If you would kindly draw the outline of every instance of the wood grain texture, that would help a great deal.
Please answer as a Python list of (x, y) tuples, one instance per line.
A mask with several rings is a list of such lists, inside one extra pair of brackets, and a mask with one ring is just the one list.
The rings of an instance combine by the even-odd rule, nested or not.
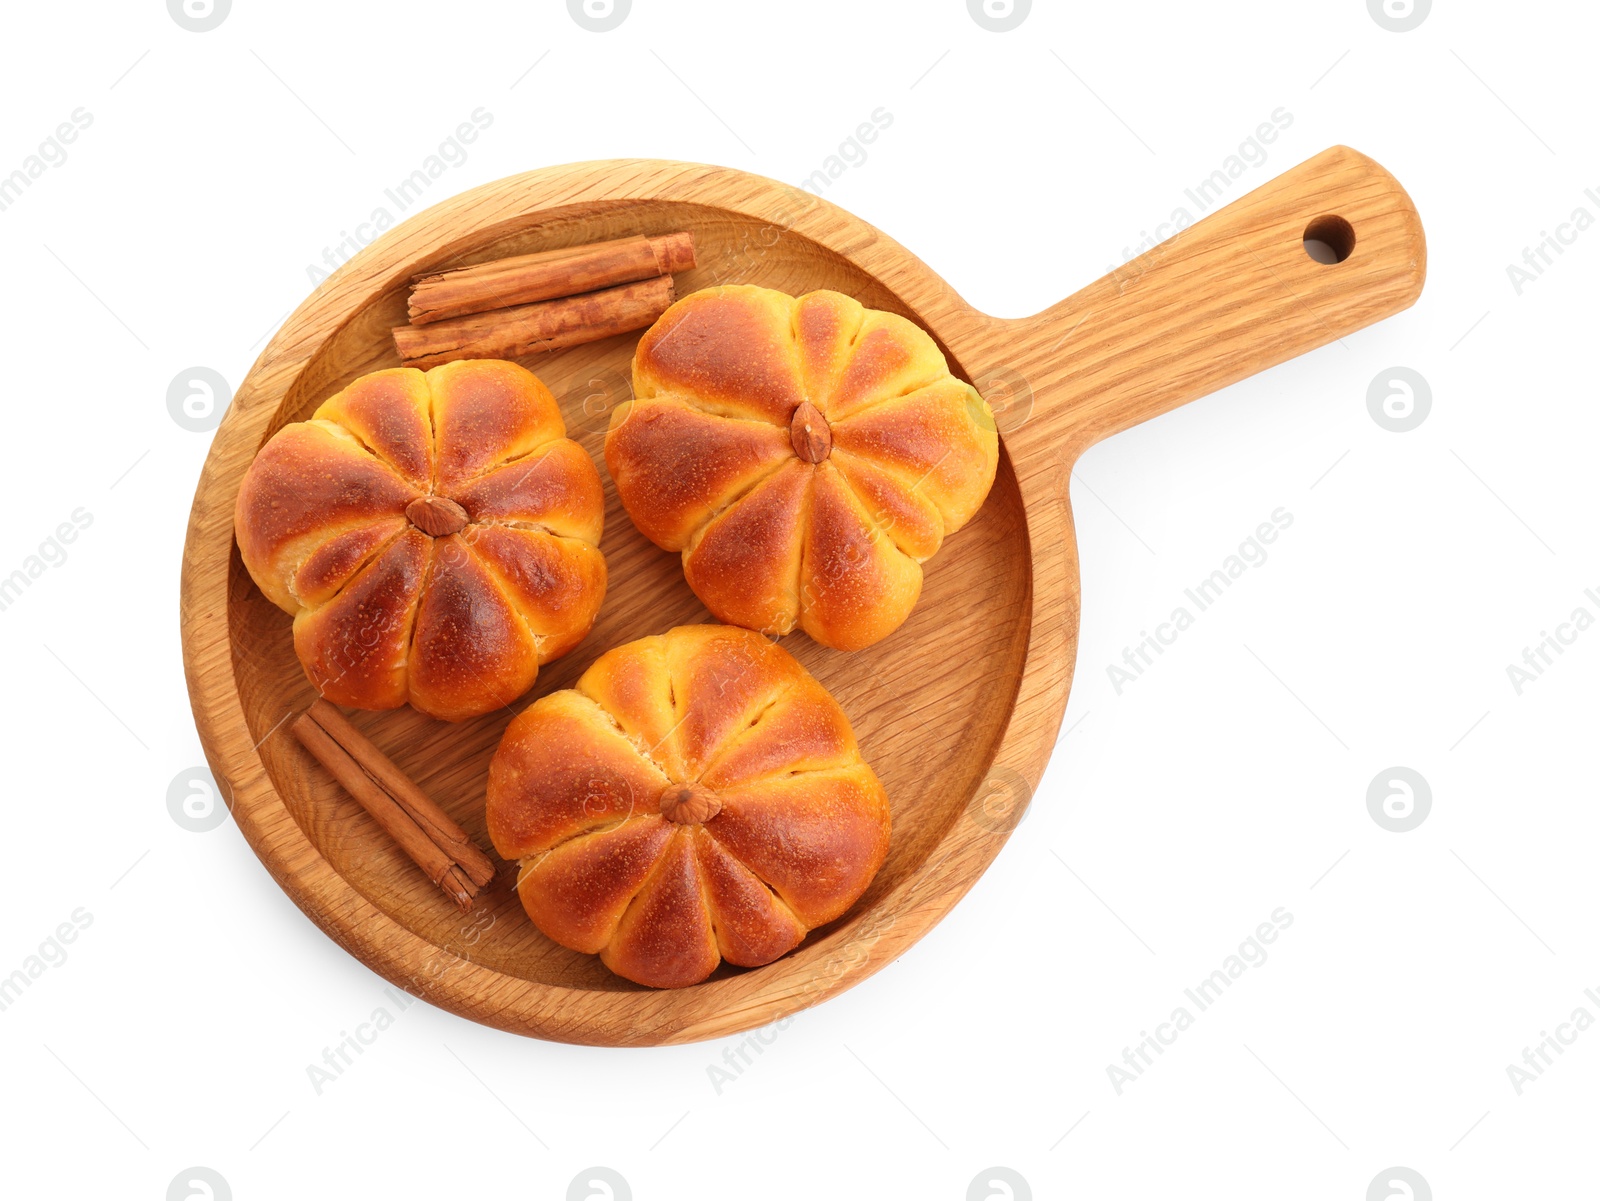
[[(1072, 674), (1078, 622), (1078, 570), (1067, 484), (1075, 457), (1098, 439), (1402, 309), (1418, 296), (1425, 271), (1422, 229), (1408, 197), (1387, 172), (1356, 152), (1335, 147), (1229, 206), (1037, 317), (1004, 321), (975, 312), (921, 262), (882, 233), (808, 193), (729, 169), (652, 161), (611, 161), (539, 170), (476, 188), (404, 222), (348, 262), (290, 317), (246, 378), (217, 434), (195, 496), (184, 560), (181, 615), (187, 678), (203, 746), (241, 830), (282, 887), (331, 937), (397, 985), (460, 1015), (522, 1034), (601, 1045), (657, 1044), (720, 1037), (764, 1024), (858, 983), (905, 951), (962, 897), (1014, 829), (1055, 741)], [(397, 363), (389, 329), (405, 320), (407, 284), (416, 274), (607, 238), (692, 230), (700, 264), (677, 279), (681, 290), (744, 281), (795, 293), (828, 287), (914, 319), (937, 338), (956, 373), (974, 382), (1007, 373), (1032, 404), (1001, 413), (1002, 461), (989, 501), (931, 562), (920, 604), (899, 631), (863, 653), (837, 654), (794, 633), (783, 643), (838, 698), (890, 796), (895, 826), (888, 861), (860, 902), (785, 958), (758, 970), (721, 969), (702, 985), (668, 992), (638, 988), (540, 936), (502, 877), (463, 917), (286, 733), (287, 720), (315, 699), (292, 650), (289, 622), (251, 583), (232, 541), (233, 502), (246, 466), (267, 437), (361, 374)], [(605, 550), (612, 586), (593, 633), (574, 653), (542, 670), (535, 694), (567, 687), (603, 649), (707, 616), (684, 582), (677, 557), (658, 550), (632, 528), (608, 480)], [(408, 710), (354, 715), (358, 725), (483, 845), (486, 766), (512, 710), (451, 726)], [(632, 334), (524, 359), (561, 401), (570, 432), (597, 460), (611, 408), (627, 399)], [(1300, 244), (1307, 223), (1327, 213), (1345, 216), (1357, 233), (1353, 254), (1336, 266), (1313, 263)]]

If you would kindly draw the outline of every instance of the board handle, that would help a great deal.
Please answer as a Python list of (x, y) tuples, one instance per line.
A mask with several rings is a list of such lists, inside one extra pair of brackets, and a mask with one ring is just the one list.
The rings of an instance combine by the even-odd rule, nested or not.
[(1425, 237), (1415, 206), (1397, 180), (1374, 160), (1339, 145), (1319, 154), (1186, 228), (1100, 280), (1033, 318), (1023, 319), (1014, 359), (1002, 366), (1026, 377), (1035, 399), (1030, 417), (1006, 438), (1012, 454), (1068, 454), (1069, 460), (1103, 438), (1408, 308), (1422, 292), (1426, 269)]

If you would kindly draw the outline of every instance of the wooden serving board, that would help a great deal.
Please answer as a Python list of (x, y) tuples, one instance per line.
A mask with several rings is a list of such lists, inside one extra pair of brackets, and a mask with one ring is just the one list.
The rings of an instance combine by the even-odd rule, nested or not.
[[(281, 886), (332, 938), (389, 980), (439, 1006), (505, 1030), (557, 1040), (611, 1045), (660, 1044), (724, 1036), (764, 1024), (851, 987), (899, 955), (947, 912), (988, 865), (1020, 818), (1058, 733), (1077, 646), (1078, 576), (1067, 484), (1074, 459), (1099, 438), (1403, 309), (1418, 296), (1426, 268), (1422, 229), (1409, 198), (1389, 174), (1357, 152), (1336, 147), (1250, 194), (1035, 318), (1003, 320), (980, 314), (888, 236), (809, 194), (731, 169), (654, 161), (612, 161), (539, 170), (476, 188), (411, 218), (353, 257), (287, 320), (238, 390), (208, 457), (192, 509), (182, 574), (182, 633), (190, 694), (205, 752), (241, 830)], [(508, 869), (463, 917), (288, 734), (288, 722), (315, 698), (292, 648), (290, 620), (253, 586), (232, 539), (233, 506), (243, 473), (264, 441), (362, 373), (399, 364), (388, 330), (406, 319), (406, 287), (413, 274), (536, 250), (687, 229), (695, 234), (700, 266), (678, 277), (679, 294), (718, 283), (750, 282), (796, 294), (827, 287), (914, 319), (937, 338), (955, 370), (995, 403), (1004, 448), (994, 488), (981, 512), (928, 563), (921, 602), (898, 632), (862, 653), (838, 654), (794, 633), (783, 643), (840, 700), (893, 803), (893, 839), (885, 867), (852, 910), (776, 963), (754, 970), (723, 967), (704, 984), (672, 992), (643, 989), (543, 937), (521, 911)], [(603, 466), (609, 591), (594, 630), (576, 652), (543, 668), (534, 692), (505, 711), (453, 726), (406, 709), (351, 716), (488, 850), (483, 811), (488, 762), (514, 709), (572, 682), (606, 648), (709, 616), (683, 581), (679, 558), (647, 543), (620, 508), (600, 453), (611, 410), (628, 398), (633, 335), (522, 360), (560, 399), (570, 432)], [(1313, 230), (1355, 244), (1342, 263), (1313, 263), (1301, 242)]]

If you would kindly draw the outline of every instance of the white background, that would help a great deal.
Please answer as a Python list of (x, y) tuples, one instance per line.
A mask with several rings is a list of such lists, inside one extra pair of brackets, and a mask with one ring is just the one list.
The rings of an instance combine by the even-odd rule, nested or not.
[[(0, 1017), (4, 1195), (162, 1198), (182, 1168), (211, 1167), (238, 1198), (451, 1195), (563, 1198), (581, 1168), (609, 1165), (636, 1197), (753, 1196), (1363, 1198), (1383, 1168), (1409, 1166), (1442, 1198), (1594, 1195), (1600, 1032), (1585, 1032), (1519, 1096), (1505, 1069), (1597, 992), (1595, 719), (1600, 632), (1588, 631), (1519, 696), (1505, 668), (1600, 589), (1593, 464), (1600, 424), (1593, 367), (1600, 232), (1587, 230), (1519, 296), (1505, 269), (1580, 206), (1599, 218), (1591, 5), (1442, 2), (1414, 32), (1386, 32), (1358, 0), (1287, 4), (1040, 4), (1014, 32), (983, 31), (959, 1), (778, 4), (640, 1), (614, 32), (586, 32), (556, 0), (440, 5), (241, 0), (213, 32), (185, 32), (158, 1), (10, 5), (0, 97), (0, 176), (18, 167), (78, 107), (93, 123), (0, 217), (5, 266), (7, 484), (0, 576), (20, 567), (75, 509), (93, 522), (0, 618), (6, 689), (6, 862), (0, 977), (22, 966), (75, 910), (93, 921)], [(1028, 818), (981, 882), (945, 922), (877, 978), (796, 1019), (720, 1094), (707, 1072), (738, 1040), (657, 1050), (600, 1050), (523, 1041), (416, 1003), (399, 1013), (381, 980), (328, 941), (278, 890), (231, 824), (197, 835), (167, 816), (168, 782), (202, 761), (182, 679), (176, 605), (184, 521), (211, 435), (180, 429), (165, 408), (169, 381), (199, 364), (238, 384), (278, 323), (311, 289), (307, 270), (480, 105), (494, 121), (428, 200), (538, 165), (629, 155), (713, 161), (799, 184), (881, 106), (893, 123), (826, 195), (901, 240), (981, 309), (1023, 316), (1104, 273), (1281, 106), (1294, 120), (1234, 195), (1340, 141), (1374, 155), (1410, 189), (1429, 235), (1429, 284), (1414, 310), (1112, 440), (1081, 460), (1073, 486), (1084, 586), (1079, 668), (1063, 735)], [(1255, 567), (1120, 696), (1105, 669), (1281, 505), (1294, 522)], [(1280, 906), (1294, 922), (1232, 988), (1119, 1096), (1106, 1071)], [(1368, 783), (1397, 764), (1429, 781), (1432, 812), (1409, 834), (1384, 830), (1367, 812)], [(1368, 384), (1398, 364), (1429, 381), (1433, 409), (1411, 433), (1384, 430), (1367, 411)], [(381, 1005), (396, 1021), (320, 1096), (305, 1069)], [(968, 1186), (996, 1164), (1026, 1183)]]

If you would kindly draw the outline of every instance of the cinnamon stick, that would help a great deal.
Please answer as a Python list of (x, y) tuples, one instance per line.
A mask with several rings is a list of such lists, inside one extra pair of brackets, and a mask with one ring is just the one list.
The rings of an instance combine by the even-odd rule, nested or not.
[(427, 368), (463, 358), (508, 358), (585, 343), (647, 327), (663, 314), (676, 298), (671, 275), (661, 276), (573, 296), (474, 314), (426, 324), (393, 327), (392, 335), (405, 367)]
[(478, 888), (486, 887), (498, 873), (495, 865), (452, 818), (335, 707), (320, 697), (306, 711), (407, 814), (463, 871)]
[(562, 297), (687, 270), (696, 265), (693, 234), (681, 232), (657, 237), (637, 236), (496, 260), (454, 270), (416, 276), (407, 311), (411, 324), (422, 325), (470, 314)]
[(464, 911), (469, 910), (477, 889), (461, 869), (406, 813), (315, 720), (303, 713), (292, 724), (291, 729), (302, 744), (367, 811), (412, 860)]

